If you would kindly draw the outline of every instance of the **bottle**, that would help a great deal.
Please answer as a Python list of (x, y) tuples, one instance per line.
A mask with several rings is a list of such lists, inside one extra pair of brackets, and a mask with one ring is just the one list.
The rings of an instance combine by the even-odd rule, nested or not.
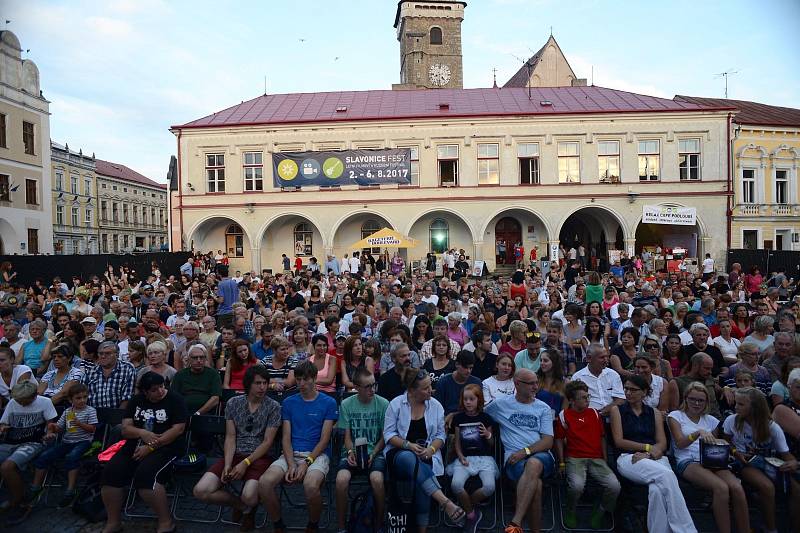
[(66, 428), (69, 433), (74, 433), (78, 431), (78, 428), (75, 422), (76, 416), (73, 410), (69, 409), (66, 415)]

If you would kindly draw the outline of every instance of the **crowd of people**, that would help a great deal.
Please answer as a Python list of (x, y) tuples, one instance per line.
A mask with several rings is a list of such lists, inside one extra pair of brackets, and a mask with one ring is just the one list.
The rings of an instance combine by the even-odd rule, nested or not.
[[(255, 528), (255, 512), (263, 503), (275, 532), (285, 531), (279, 489), (282, 484), (302, 484), (307, 506), (307, 532), (317, 532), (324, 509), (323, 487), (329, 475), (334, 477), (336, 530), (347, 531), (348, 489), (354, 476), (365, 475), (374, 495), (374, 528), (382, 531), (395, 480), (412, 486), (414, 528), (425, 532), (435, 505), (454, 523), (473, 533), (482, 519), (484, 506), (506, 482), (515, 493), (513, 514), (505, 532), (539, 531), (545, 483), (558, 476), (566, 483), (564, 526), (578, 527), (577, 506), (589, 482), (601, 491), (591, 512), (591, 528), (603, 528), (630, 503), (621, 488), (641, 486), (648, 490), (647, 528), (651, 533), (697, 531), (678, 480), (710, 493), (714, 520), (720, 532), (750, 531), (750, 505), (756, 507), (764, 532), (777, 532), (777, 501), (788, 497), (793, 524), (800, 523), (800, 347), (797, 286), (783, 271), (763, 275), (754, 267), (746, 274), (737, 263), (729, 273), (652, 272), (633, 263), (612, 265), (608, 272), (592, 271), (580, 253), (543, 273), (532, 260), (508, 277), (470, 278), (466, 268), (448, 268), (437, 278), (435, 257), (414, 273), (392, 261), (369, 262), (355, 253), (345, 269), (331, 256), (324, 264), (292, 266), (286, 257), (284, 272), (230, 272), (225, 254), (190, 256), (177, 272), (114, 270), (86, 279), (50, 279), (21, 287), (10, 263), (0, 265), (0, 472), (9, 498), (1, 504), (4, 524), (22, 524), (42, 493), (45, 475), (58, 462), (69, 475), (60, 507), (72, 506), (79, 488), (79, 466), (95, 451), (98, 435), (117, 432), (119, 447), (102, 472), (102, 499), (108, 515), (104, 533), (120, 532), (127, 490), (133, 488), (156, 515), (158, 533), (176, 530), (165, 490), (173, 465), (189, 451), (212, 452), (215, 437), (190, 430), (192, 418), (222, 414), (226, 424), (221, 456), (193, 487), (195, 499), (231, 508), (243, 531)], [(98, 414), (107, 409), (123, 409), (121, 428), (106, 428)]]

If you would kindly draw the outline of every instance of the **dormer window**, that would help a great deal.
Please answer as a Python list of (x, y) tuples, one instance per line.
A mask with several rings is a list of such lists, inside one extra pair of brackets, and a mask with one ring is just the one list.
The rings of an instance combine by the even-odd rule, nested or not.
[(430, 45), (441, 45), (443, 42), (443, 38), (442, 29), (438, 27), (432, 27), (430, 31)]

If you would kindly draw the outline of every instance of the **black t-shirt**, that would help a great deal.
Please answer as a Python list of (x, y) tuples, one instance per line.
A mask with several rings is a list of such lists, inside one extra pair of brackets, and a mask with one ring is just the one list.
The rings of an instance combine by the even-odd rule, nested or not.
[[(706, 349), (701, 350), (712, 358), (714, 365), (712, 372), (712, 377), (717, 377), (721, 372), (722, 368), (730, 366), (725, 361), (721, 351), (716, 346), (706, 345)], [(692, 357), (696, 353), (700, 351), (696, 345), (693, 343), (684, 347), (684, 352), (688, 361)]]
[(496, 373), (496, 368), (497, 356), (491, 352), (486, 354), (482, 361), (476, 354), (473, 369), (471, 374), (482, 381), (490, 377)]
[(400, 376), (393, 367), (388, 371), (383, 373), (380, 377), (378, 383), (378, 395), (390, 401), (395, 398), (405, 393)]
[(487, 429), (493, 427), (494, 421), (489, 415), (484, 412), (480, 412), (477, 416), (470, 416), (463, 412), (458, 412), (453, 419), (453, 425), (460, 433), (462, 455), (467, 456), (493, 456), (493, 450), (488, 441), (479, 435), (478, 424), (483, 424)]
[(436, 370), (433, 365), (433, 358), (426, 360), (422, 367), (429, 373), (433, 389), (435, 390), (437, 381), (445, 375), (451, 373), (455, 370), (455, 363), (452, 359), (448, 359), (446, 364), (443, 368)]
[[(142, 393), (133, 397), (127, 406), (124, 417), (132, 419), (135, 427), (141, 429), (147, 429), (150, 423), (154, 434), (162, 434), (177, 424), (188, 423), (188, 417), (184, 401), (181, 396), (173, 392), (168, 391), (165, 397), (157, 403), (151, 403)], [(179, 438), (165, 447), (179, 454), (183, 446), (183, 439)], [(136, 443), (138, 439), (129, 439), (127, 444)], [(149, 419), (153, 421), (148, 423)]]

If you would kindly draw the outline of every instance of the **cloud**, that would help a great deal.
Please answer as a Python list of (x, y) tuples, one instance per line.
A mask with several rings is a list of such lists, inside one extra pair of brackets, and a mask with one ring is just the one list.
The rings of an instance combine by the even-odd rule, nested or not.
[(108, 37), (113, 37), (114, 39), (127, 38), (133, 36), (133, 29), (130, 24), (121, 20), (105, 17), (94, 16), (88, 18), (86, 22), (90, 30), (94, 30), (99, 36)]

